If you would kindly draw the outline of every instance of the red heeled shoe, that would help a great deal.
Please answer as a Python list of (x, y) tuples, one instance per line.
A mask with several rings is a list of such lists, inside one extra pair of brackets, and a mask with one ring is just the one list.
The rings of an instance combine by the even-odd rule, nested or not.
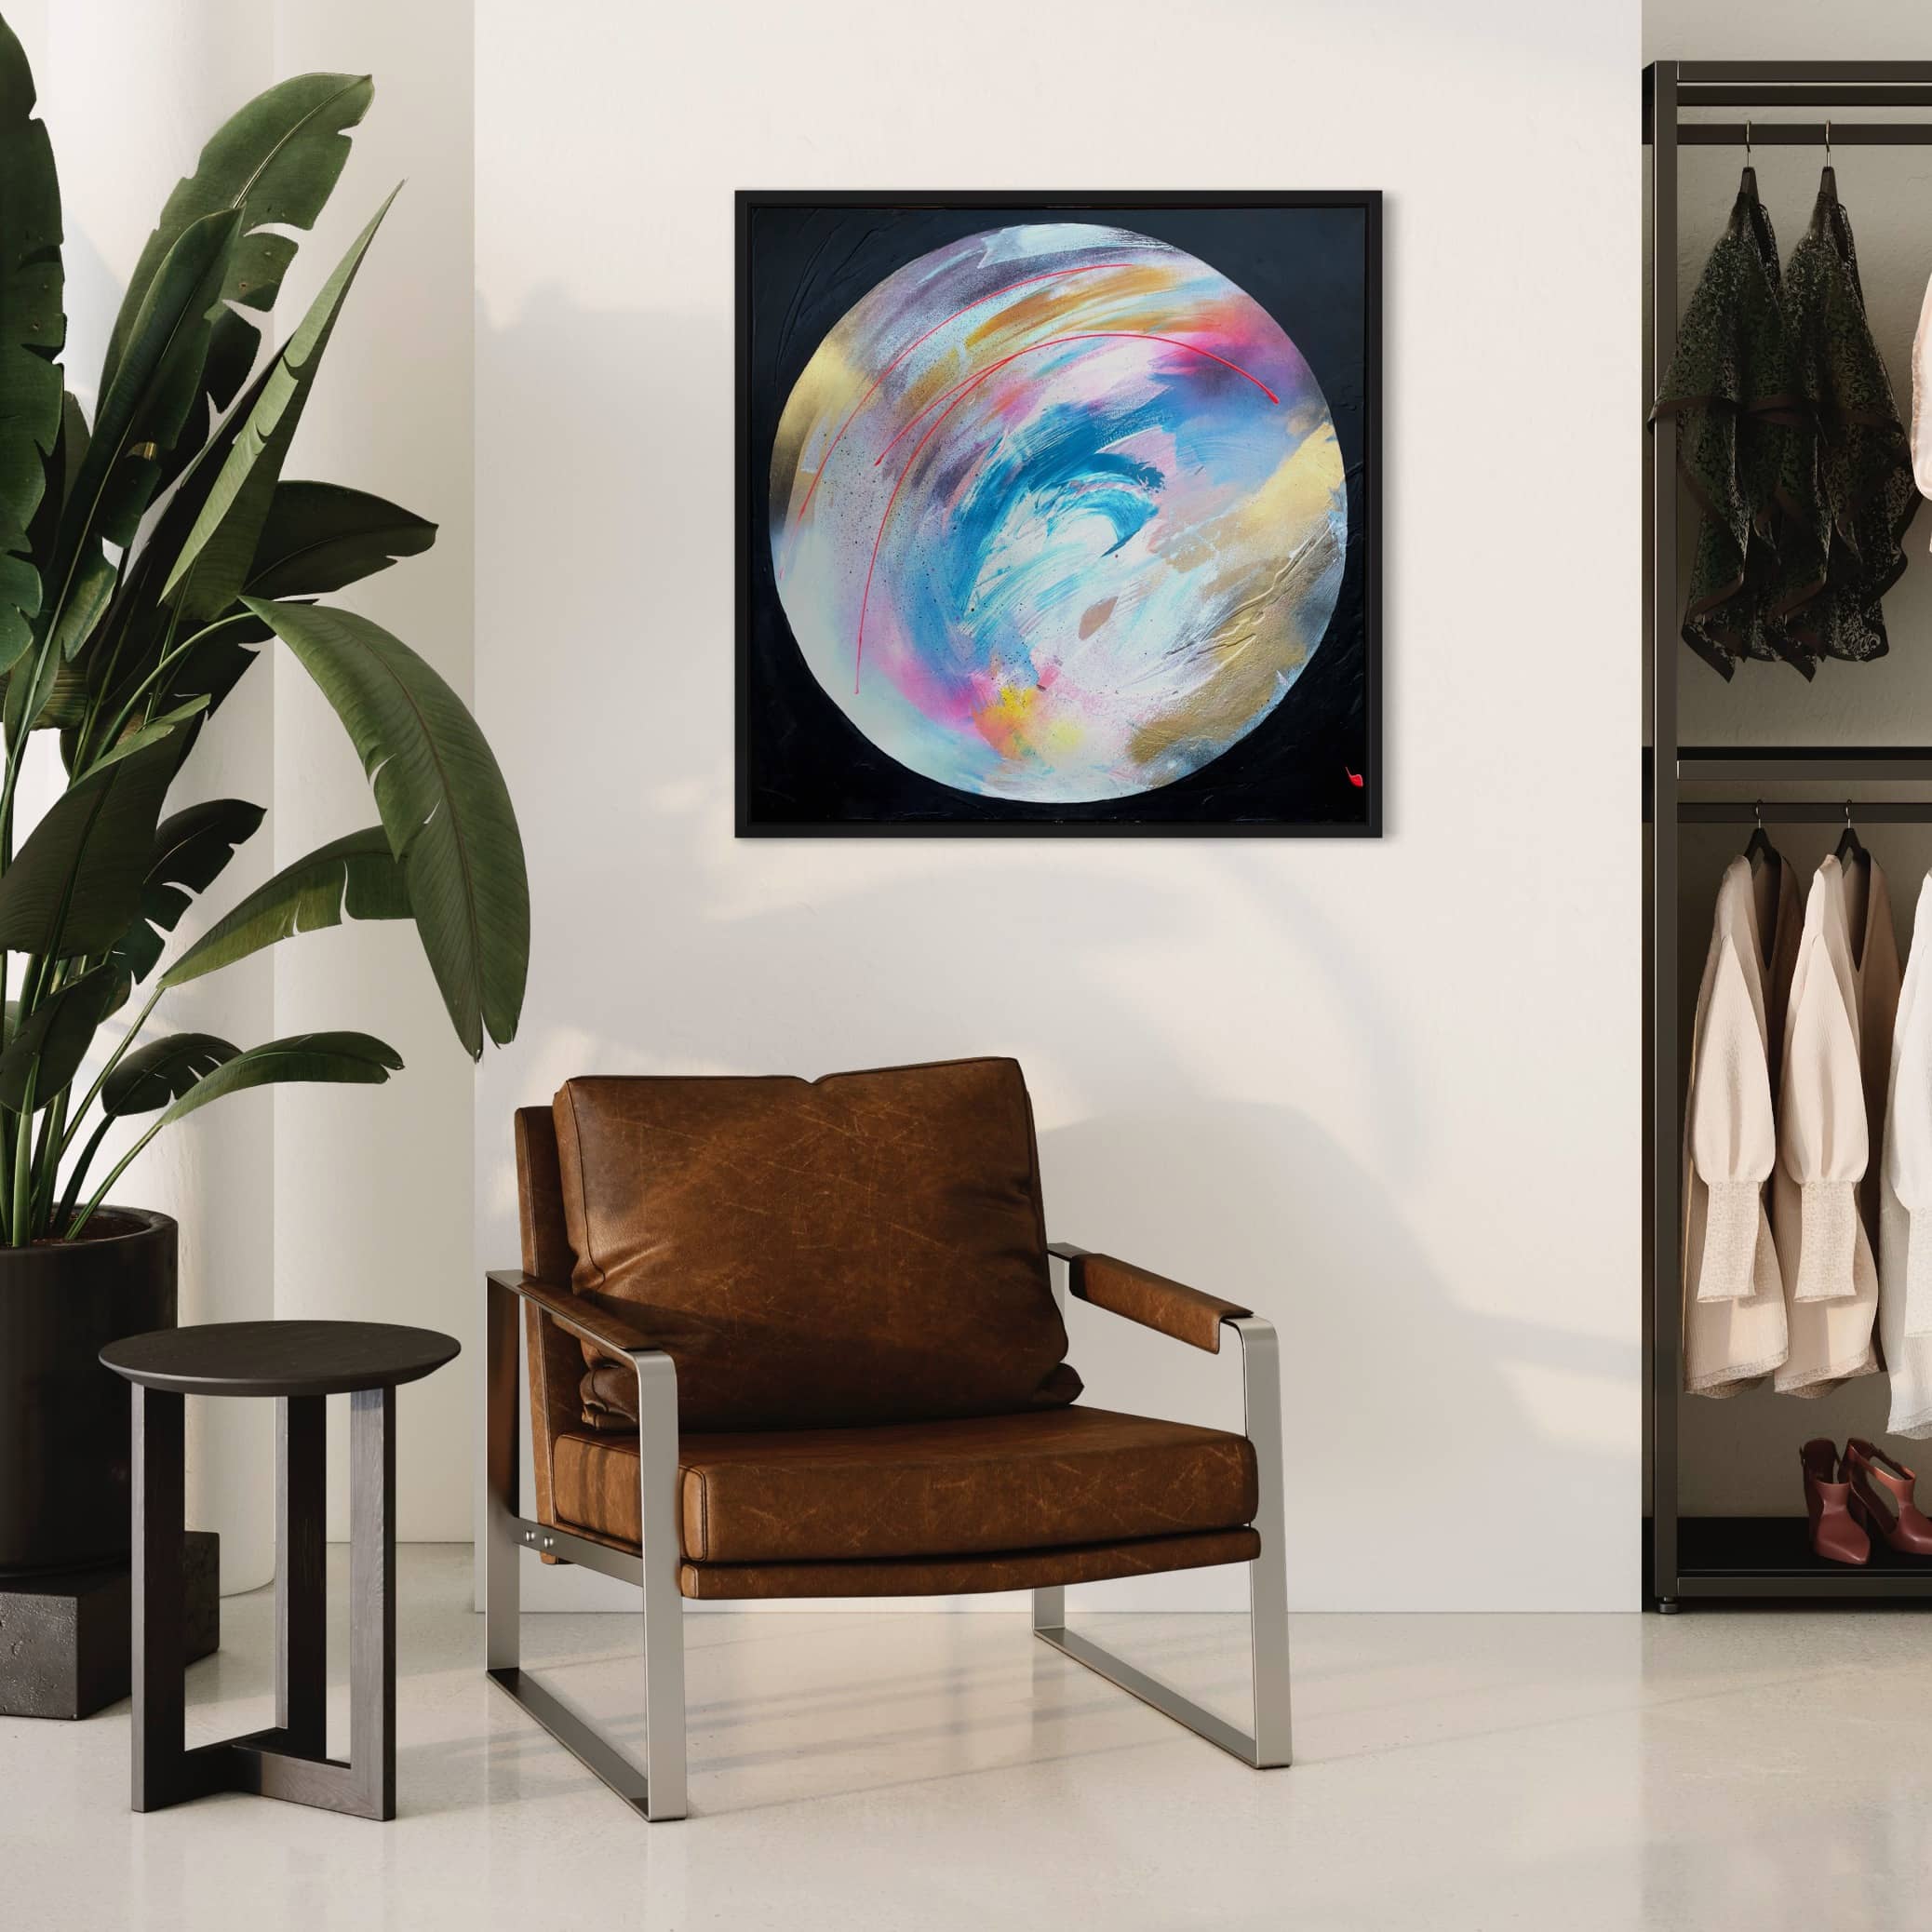
[(1850, 1483), (1850, 1514), (1874, 1542), (1882, 1540), (1893, 1550), (1912, 1556), (1932, 1557), (1932, 1523), (1915, 1507), (1913, 1472), (1869, 1442), (1854, 1438), (1847, 1442), (1844, 1467)]
[(1852, 1483), (1844, 1477), (1835, 1443), (1827, 1439), (1813, 1439), (1803, 1445), (1800, 1454), (1804, 1477), (1811, 1549), (1821, 1559), (1849, 1565), (1866, 1565), (1872, 1548), (1868, 1535), (1851, 1516)]

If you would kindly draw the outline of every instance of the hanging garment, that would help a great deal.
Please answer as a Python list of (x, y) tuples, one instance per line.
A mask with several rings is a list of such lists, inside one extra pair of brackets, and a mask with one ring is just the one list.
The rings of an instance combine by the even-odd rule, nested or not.
[(1868, 1166), (1858, 1189), (1859, 1210), (1875, 1255), (1880, 1253), (1881, 1174), (1894, 1033), (1900, 996), (1902, 974), (1887, 880), (1874, 859), (1863, 852), (1849, 863), (1840, 859), (1852, 962), (1858, 987), (1858, 1026), (1861, 1075), (1867, 1119)]
[(1867, 319), (1851, 227), (1836, 192), (1834, 169), (1826, 166), (1809, 228), (1785, 266), (1782, 301), (1790, 382), (1798, 394), (1805, 427), (1784, 438), (1778, 498), (1776, 586), (1770, 599), (1769, 626), (1788, 659), (1805, 669), (1823, 657), (1861, 662), (1883, 656), (1889, 648), (1880, 601), (1905, 569), (1901, 539), (1919, 505), (1910, 443), (1898, 413), (1887, 373)]
[(1726, 230), (1711, 251), (1679, 327), (1677, 346), (1651, 418), (1675, 417), (1678, 466), (1701, 513), (1682, 635), (1687, 644), (1728, 679), (1742, 657), (1777, 661), (1790, 651), (1784, 634), (1764, 621), (1778, 570), (1773, 544), (1774, 504), (1795, 396), (1788, 367), (1776, 239), (1770, 218), (1759, 200), (1754, 170), (1747, 166)]
[(1686, 1391), (1722, 1398), (1773, 1371), (1786, 1360), (1788, 1329), (1783, 1288), (1763, 1191), (1777, 1157), (1772, 1100), (1785, 1027), (1782, 990), (1790, 985), (1799, 944), (1798, 889), (1793, 869), (1776, 857), (1756, 872), (1742, 856), (1730, 863), (1721, 883), (1691, 1040), (1684, 1164), (1684, 1385)]
[(1932, 873), (1920, 887), (1913, 944), (1899, 1000), (1891, 1066), (1881, 1182), (1880, 1304), (1879, 1325), (1890, 1390), (1888, 1433), (1913, 1438), (1932, 1437)]
[[(1845, 872), (1834, 856), (1825, 858), (1812, 880), (1788, 1005), (1770, 1215), (1786, 1299), (1789, 1349), (1773, 1385), (1781, 1392), (1813, 1396), (1879, 1366), (1872, 1341), (1878, 1297), (1876, 1266), (1858, 1199), (1872, 1147), (1861, 1051), (1861, 1023), (1866, 1002), (1862, 968), (1868, 962), (1882, 975), (1883, 964), (1854, 954)], [(1866, 919), (1859, 923), (1869, 935), (1871, 902), (1885, 895), (1885, 882), (1875, 862), (1870, 862)], [(1873, 1000), (1885, 1002), (1882, 986)]]
[(1914, 339), (1912, 356), (1912, 412), (1911, 429), (1912, 456), (1915, 481), (1921, 496), (1932, 496), (1932, 281), (1929, 281)]

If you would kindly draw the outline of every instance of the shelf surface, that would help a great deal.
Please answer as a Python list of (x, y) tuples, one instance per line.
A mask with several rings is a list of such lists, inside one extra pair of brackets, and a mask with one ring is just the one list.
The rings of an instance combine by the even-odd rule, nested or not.
[(1803, 1516), (1784, 1517), (1684, 1517), (1678, 1523), (1678, 1595), (1700, 1598), (1746, 1597), (1858, 1600), (1876, 1598), (1932, 1603), (1932, 1561), (1900, 1557), (1883, 1546), (1875, 1547), (1867, 1566), (1848, 1566), (1818, 1559), (1809, 1549), (1807, 1523)]

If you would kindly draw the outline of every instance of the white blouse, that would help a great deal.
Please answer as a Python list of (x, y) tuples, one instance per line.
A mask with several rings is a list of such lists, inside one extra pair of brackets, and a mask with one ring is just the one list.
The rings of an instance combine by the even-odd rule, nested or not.
[(1932, 497), (1932, 282), (1928, 285), (1915, 335), (1912, 356), (1912, 406), (1911, 430), (1912, 452), (1915, 480), (1922, 496)]
[(1921, 886), (1914, 932), (1915, 941), (1900, 995), (1891, 1064), (1881, 1190), (1880, 1295), (1879, 1325), (1890, 1385), (1889, 1433), (1913, 1438), (1932, 1437), (1932, 873)]
[(1722, 1397), (1778, 1368), (1788, 1357), (1788, 1311), (1763, 1191), (1778, 1153), (1772, 1100), (1774, 1044), (1781, 1039), (1784, 1016), (1766, 995), (1785, 981), (1798, 941), (1795, 880), (1782, 860), (1757, 879), (1741, 856), (1727, 866), (1719, 892), (1691, 1040), (1691, 1078), (1685, 1114), (1684, 1213), (1684, 1386), (1687, 1391)]
[(1879, 1367), (1872, 1339), (1878, 1301), (1877, 1270), (1858, 1190), (1867, 1173), (1876, 1123), (1868, 1101), (1862, 1053), (1882, 1047), (1889, 1076), (1890, 1016), (1896, 1010), (1899, 976), (1887, 892), (1881, 868), (1869, 858), (1855, 946), (1850, 887), (1836, 857), (1826, 857), (1813, 879), (1789, 998), (1770, 1218), (1784, 1285), (1790, 1348), (1774, 1379), (1779, 1392), (1813, 1396)]

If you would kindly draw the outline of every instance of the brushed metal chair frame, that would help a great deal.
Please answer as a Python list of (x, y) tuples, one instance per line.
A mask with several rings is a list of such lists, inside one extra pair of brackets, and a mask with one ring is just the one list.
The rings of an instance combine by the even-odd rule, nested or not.
[[(630, 1362), (637, 1378), (642, 1553), (636, 1555), (520, 1515), (518, 1317), (527, 1279), (520, 1270), (501, 1270), (487, 1276), (486, 1526), (483, 1545), (486, 1669), (490, 1679), (635, 1811), (652, 1822), (683, 1818), (688, 1813), (685, 1693), (677, 1495), (678, 1441), (676, 1366), (662, 1349), (610, 1350), (609, 1343), (573, 1324), (546, 1299), (543, 1311), (572, 1334)], [(1292, 1763), (1279, 1358), (1276, 1332), (1265, 1319), (1243, 1315), (1223, 1321), (1241, 1340), (1246, 1432), (1257, 1454), (1259, 1555), (1249, 1563), (1253, 1730), (1242, 1731), (1066, 1626), (1066, 1585), (1033, 1590), (1031, 1629), (1040, 1640), (1212, 1743), (1258, 1769)], [(520, 1663), (520, 1559), (525, 1549), (547, 1553), (639, 1587), (642, 1593), (642, 1649), (647, 1731), (642, 1766), (571, 1711)], [(1055, 1245), (1053, 1258), (1066, 1263), (1081, 1252)]]
[[(662, 1349), (625, 1350), (637, 1382), (642, 1554), (635, 1555), (520, 1516), (517, 1322), (525, 1276), (507, 1269), (487, 1277), (486, 1529), (483, 1547), (486, 1669), (490, 1677), (606, 1785), (647, 1819), (664, 1822), (688, 1815), (682, 1599), (678, 1586), (680, 1547), (677, 1518), (678, 1417), (676, 1365)], [(520, 1551), (529, 1547), (637, 1586), (642, 1591), (642, 1655), (647, 1731), (641, 1766), (570, 1711), (520, 1663)], [(546, 1306), (544, 1312), (582, 1338), (608, 1350), (607, 1345)]]
[[(1246, 1733), (1066, 1625), (1066, 1585), (1037, 1588), (1032, 1592), (1032, 1631), (1042, 1641), (1180, 1724), (1255, 1768), (1281, 1768), (1292, 1764), (1291, 1688), (1284, 1542), (1283, 1456), (1278, 1337), (1273, 1325), (1258, 1316), (1224, 1317), (1221, 1326), (1237, 1334), (1241, 1348), (1245, 1434), (1254, 1445), (1257, 1465), (1257, 1507), (1254, 1523), (1262, 1543), (1258, 1556), (1248, 1563), (1253, 1729)], [(1053, 1262), (1069, 1266), (1086, 1251), (1057, 1242), (1049, 1249)]]

